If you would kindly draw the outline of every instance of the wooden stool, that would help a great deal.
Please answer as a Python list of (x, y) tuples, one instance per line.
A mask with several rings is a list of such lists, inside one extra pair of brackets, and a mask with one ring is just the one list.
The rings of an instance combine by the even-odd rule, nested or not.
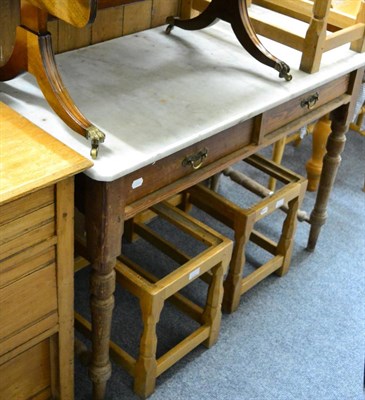
[[(115, 356), (134, 378), (134, 389), (137, 394), (144, 398), (153, 393), (157, 377), (197, 346), (202, 343), (209, 348), (216, 342), (219, 332), (221, 317), (221, 305), (223, 294), (223, 279), (230, 260), (233, 245), (231, 241), (170, 204), (165, 202), (152, 207), (150, 211), (207, 246), (205, 250), (196, 256), (190, 257), (163, 238), (143, 222), (133, 222), (133, 232), (148, 241), (175, 261), (182, 265), (161, 279), (157, 278), (123, 255), (119, 257), (116, 268), (117, 282), (134, 295), (139, 298), (143, 324), (143, 331), (140, 341), (139, 357), (135, 359), (125, 351), (120, 349)], [(200, 327), (161, 357), (156, 359), (157, 338), (156, 329), (165, 301), (171, 297), (172, 302), (200, 324)], [(211, 276), (206, 303), (204, 309), (194, 303), (177, 292), (208, 271)]]
[[(304, 178), (258, 155), (253, 155), (244, 161), (285, 184), (274, 193), (270, 192), (265, 188), (241, 173), (230, 168), (225, 170), (224, 174), (228, 176), (234, 181), (252, 192), (261, 196), (268, 195), (249, 208), (241, 208), (214, 191), (202, 185), (196, 185), (186, 191), (189, 203), (193, 204), (234, 230), (235, 241), (228, 275), (224, 285), (223, 310), (231, 313), (237, 309), (241, 295), (274, 271), (281, 277), (288, 271), (293, 244), (298, 210), (305, 193), (307, 182)], [(278, 244), (252, 228), (256, 222), (271, 214), (279, 208), (284, 209), (287, 215), (282, 227), (281, 235)], [(271, 259), (247, 276), (243, 278), (243, 270), (245, 262), (245, 247), (249, 240), (273, 255)]]

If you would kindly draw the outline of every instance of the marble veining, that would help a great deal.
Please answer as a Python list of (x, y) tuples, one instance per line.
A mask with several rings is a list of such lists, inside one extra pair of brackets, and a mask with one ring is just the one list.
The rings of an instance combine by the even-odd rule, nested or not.
[[(222, 21), (213, 26), (201, 31), (190, 32), (176, 28), (171, 35), (166, 35), (161, 27), (59, 55), (56, 59), (64, 82), (76, 104), (88, 119), (106, 133), (106, 141), (100, 147), (99, 155), (91, 169), (85, 173), (95, 180), (112, 181), (160, 159), (275, 106), (283, 103), (365, 64), (365, 55), (352, 52), (346, 45), (323, 54), (320, 73), (309, 74), (299, 71), (300, 52), (264, 38), (261, 40), (270, 52), (290, 65), (293, 78), (289, 83), (279, 78), (277, 72), (253, 59), (238, 43), (229, 26)], [(9, 105), (39, 126), (84, 156), (89, 158), (90, 144), (85, 139), (68, 128), (54, 113), (45, 101), (33, 77), (27, 73), (11, 81), (0, 83), (0, 100)]]

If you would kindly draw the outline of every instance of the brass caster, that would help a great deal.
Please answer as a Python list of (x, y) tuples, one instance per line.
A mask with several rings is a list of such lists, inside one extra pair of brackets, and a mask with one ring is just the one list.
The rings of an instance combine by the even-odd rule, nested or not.
[(91, 148), (90, 155), (92, 159), (96, 159), (98, 155), (99, 145), (99, 144), (104, 142), (105, 138), (105, 134), (96, 127), (92, 125), (86, 129), (87, 133), (87, 134), (86, 138), (90, 140), (91, 140)]
[(285, 73), (284, 78), (286, 81), (291, 81), (292, 79), (292, 75), (290, 74), (286, 74)]
[(93, 160), (95, 160), (97, 158), (98, 154), (98, 147), (92, 147), (90, 151), (90, 155)]
[(290, 72), (290, 67), (285, 63), (281, 61), (279, 64), (277, 64), (276, 68), (279, 72), (279, 76), (280, 78), (284, 78), (287, 81), (291, 81), (292, 79), (292, 75), (288, 72)]

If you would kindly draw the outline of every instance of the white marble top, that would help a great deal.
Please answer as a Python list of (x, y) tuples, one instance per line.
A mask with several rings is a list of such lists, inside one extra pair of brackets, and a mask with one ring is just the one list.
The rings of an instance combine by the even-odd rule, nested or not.
[[(234, 36), (229, 25), (223, 22), (219, 23), (202, 31), (190, 32), (175, 28), (171, 35), (166, 35), (161, 27), (59, 55), (57, 61), (64, 82), (76, 104), (87, 118), (106, 133), (106, 142), (100, 146), (99, 155), (92, 168), (85, 173), (95, 180), (111, 181), (147, 165), (151, 164), (164, 157), (297, 96), (365, 64), (365, 54), (352, 53), (347, 46), (324, 53), (320, 73), (308, 74), (298, 70), (301, 53), (264, 38), (261, 40), (270, 52), (290, 65), (293, 78), (289, 83), (279, 78), (277, 72), (252, 58), (240, 45)], [(83, 155), (89, 157), (90, 143), (67, 127), (47, 105), (33, 77), (27, 73), (13, 80), (0, 84), (0, 100), (9, 105), (39, 126)]]

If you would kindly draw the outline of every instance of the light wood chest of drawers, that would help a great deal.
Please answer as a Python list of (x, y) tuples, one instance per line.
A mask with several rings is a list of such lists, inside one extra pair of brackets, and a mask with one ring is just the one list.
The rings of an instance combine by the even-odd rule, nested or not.
[(73, 399), (73, 208), (74, 180), (73, 175), (91, 166), (90, 162), (45, 133), (4, 105), (0, 104), (0, 264), (0, 399)]

